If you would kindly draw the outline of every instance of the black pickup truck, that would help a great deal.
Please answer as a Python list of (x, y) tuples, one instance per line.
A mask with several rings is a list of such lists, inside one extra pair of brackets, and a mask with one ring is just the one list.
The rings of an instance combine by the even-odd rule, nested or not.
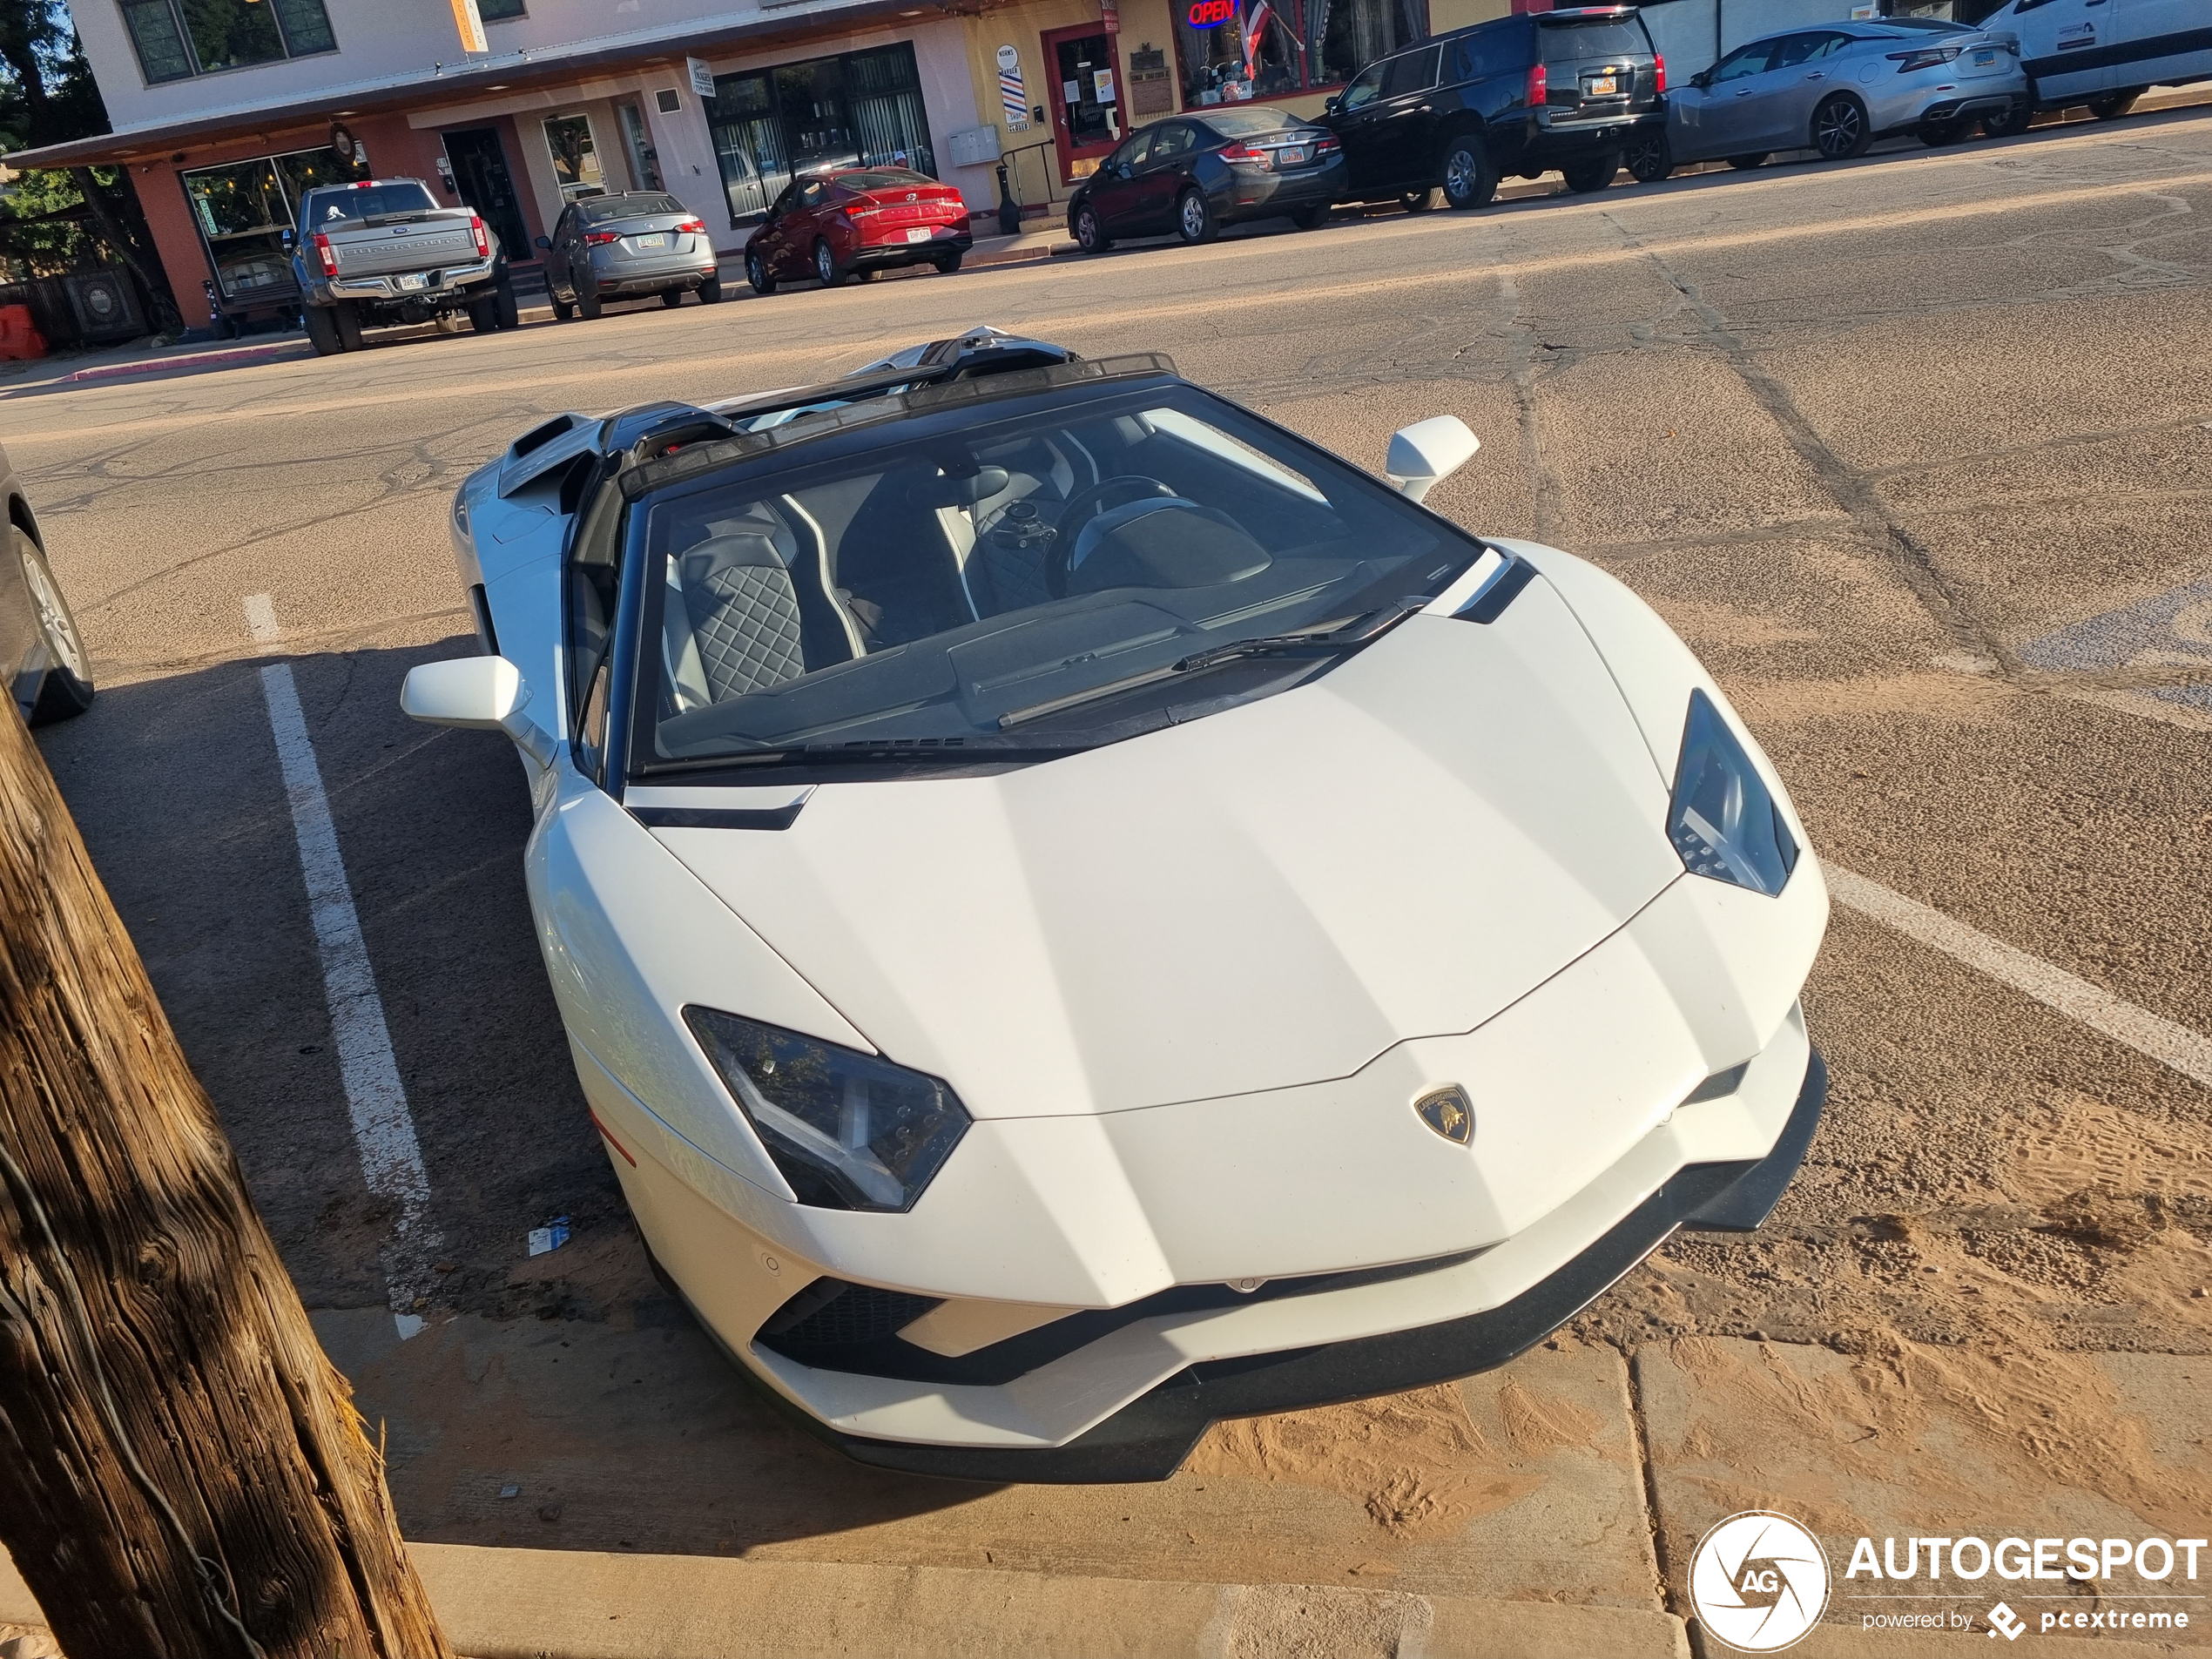
[(498, 238), (469, 207), (441, 208), (421, 180), (394, 178), (311, 190), (302, 199), (299, 226), (287, 233), (309, 340), (320, 355), (359, 348), (365, 325), (418, 324), (464, 312), (477, 333), (518, 326), (517, 304)]

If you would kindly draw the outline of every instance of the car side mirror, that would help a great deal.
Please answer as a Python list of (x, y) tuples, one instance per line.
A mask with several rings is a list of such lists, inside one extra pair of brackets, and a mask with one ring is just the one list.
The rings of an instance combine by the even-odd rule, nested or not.
[(1700, 71), (1691, 77), (1689, 83), (1691, 86), (1701, 89), (1710, 86), (1712, 80), (1712, 73), (1710, 70)]
[(1436, 483), (1460, 469), (1479, 450), (1479, 440), (1459, 417), (1446, 415), (1415, 423), (1394, 433), (1390, 439), (1384, 469), (1402, 495), (1419, 503)]
[(543, 235), (539, 235), (535, 239), (535, 245), (537, 248), (550, 250), (554, 245), (550, 237)]
[(481, 657), (419, 664), (407, 673), (401, 691), (401, 709), (411, 718), (427, 724), (468, 729), (502, 731), (541, 768), (550, 766), (556, 751), (553, 738), (523, 712), (531, 696), (515, 664), (502, 657)]
[(1325, 102), (1323, 111), (1324, 115), (1334, 115), (1339, 111), (1341, 105), (1341, 98), (1337, 95), (1331, 95)]

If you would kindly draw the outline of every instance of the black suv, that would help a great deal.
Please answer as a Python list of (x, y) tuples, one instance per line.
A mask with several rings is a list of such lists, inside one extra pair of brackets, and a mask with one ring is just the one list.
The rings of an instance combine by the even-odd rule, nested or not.
[(1400, 199), (1412, 211), (1429, 207), (1438, 186), (1453, 208), (1479, 207), (1492, 199), (1501, 175), (1517, 172), (1532, 179), (1557, 167), (1572, 192), (1593, 192), (1609, 184), (1630, 145), (1666, 132), (1664, 65), (1635, 7), (1565, 10), (1507, 17), (1432, 39), (1367, 66), (1327, 106), (1321, 122), (1339, 134), (1349, 167), (1348, 200)]

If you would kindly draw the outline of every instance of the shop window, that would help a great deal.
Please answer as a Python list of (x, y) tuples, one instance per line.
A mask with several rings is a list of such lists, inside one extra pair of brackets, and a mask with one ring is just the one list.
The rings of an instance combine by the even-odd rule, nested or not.
[(288, 300), (295, 292), (288, 251), (282, 245), (282, 232), (294, 226), (300, 199), (308, 190), (368, 177), (366, 163), (341, 160), (334, 151), (326, 148), (260, 158), (187, 172), (179, 176), (223, 296), (234, 303)]
[(338, 50), (322, 0), (124, 0), (121, 10), (146, 81), (155, 83)]
[(564, 201), (604, 193), (605, 183), (589, 116), (579, 114), (572, 116), (548, 118), (543, 122), (546, 142), (559, 189)]
[(935, 177), (934, 150), (912, 46), (901, 44), (718, 77), (706, 110), (732, 226), (761, 216), (793, 178), (809, 172), (857, 166), (898, 165)]
[(1345, 84), (1368, 63), (1427, 37), (1427, 0), (1174, 0), (1174, 30), (1184, 107), (1285, 97)]

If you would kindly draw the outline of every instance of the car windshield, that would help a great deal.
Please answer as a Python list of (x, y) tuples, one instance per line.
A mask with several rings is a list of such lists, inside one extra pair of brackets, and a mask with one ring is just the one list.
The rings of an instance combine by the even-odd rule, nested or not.
[(688, 215), (688, 210), (672, 197), (662, 194), (637, 193), (588, 199), (578, 204), (579, 217), (586, 223), (597, 223), (617, 219), (677, 214)]
[(883, 168), (841, 175), (835, 181), (845, 188), (861, 192), (935, 185), (939, 181), (915, 172), (897, 168)]
[(1547, 63), (1571, 62), (1588, 58), (1649, 54), (1652, 50), (1640, 21), (1632, 17), (1542, 25), (1539, 30)]
[(1301, 126), (1305, 124), (1298, 118), (1280, 110), (1268, 107), (1258, 107), (1239, 110), (1211, 110), (1204, 111), (1205, 124), (1220, 135), (1233, 139), (1266, 134)]
[(893, 419), (822, 443), (840, 452), (807, 467), (790, 453), (741, 465), (649, 496), (642, 543), (650, 576), (642, 625), (632, 775), (692, 769), (718, 759), (837, 744), (1010, 742), (1009, 732), (1066, 747), (1129, 735), (1130, 721), (1179, 719), (1293, 683), (1321, 666), (1318, 656), (1258, 664), (1237, 652), (1227, 673), (1187, 659), (1222, 645), (1387, 618), (1445, 586), (1483, 549), (1362, 472), (1190, 386), (1155, 380), (1143, 386), (1011, 399), (946, 415)]
[(310, 192), (304, 205), (305, 219), (313, 226), (342, 220), (433, 211), (437, 206), (424, 185), (418, 181), (407, 180)]

